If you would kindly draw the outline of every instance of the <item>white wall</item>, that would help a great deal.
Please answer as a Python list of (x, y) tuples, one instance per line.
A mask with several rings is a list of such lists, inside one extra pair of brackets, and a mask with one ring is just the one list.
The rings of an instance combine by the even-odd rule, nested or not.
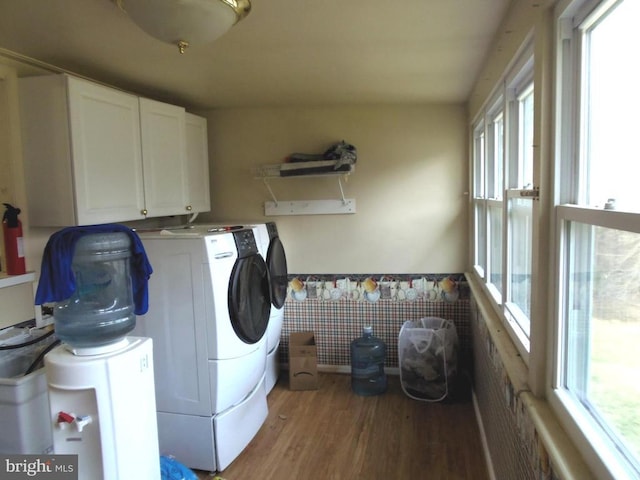
[[(464, 271), (467, 239), (467, 119), (464, 105), (428, 105), (424, 106), (354, 106), (346, 107), (225, 109), (208, 112), (212, 202), (212, 212), (198, 220), (272, 220), (276, 222), (287, 252), (289, 271), (296, 273), (444, 273)], [(358, 160), (355, 173), (349, 177), (345, 187), (345, 197), (356, 199), (357, 213), (352, 215), (328, 215), (264, 217), (263, 203), (272, 199), (262, 182), (253, 178), (252, 168), (262, 164), (281, 163), (290, 152), (321, 153), (332, 143), (341, 140), (351, 143), (358, 148)], [(335, 199), (340, 197), (336, 178), (273, 179), (271, 186), (279, 200)]]

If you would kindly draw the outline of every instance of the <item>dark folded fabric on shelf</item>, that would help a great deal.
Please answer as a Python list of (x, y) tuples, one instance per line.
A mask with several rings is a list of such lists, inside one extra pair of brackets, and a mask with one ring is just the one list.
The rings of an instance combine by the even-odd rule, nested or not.
[(328, 166), (308, 167), (297, 169), (286, 169), (280, 170), (280, 176), (284, 177), (289, 176), (302, 176), (307, 175), (327, 173), (346, 172), (350, 172), (352, 169), (352, 164), (344, 164), (336, 168), (332, 165)]
[(312, 162), (316, 161), (325, 160), (324, 154), (312, 154), (298, 153), (294, 153), (287, 157), (287, 162), (292, 163), (299, 163)]
[(318, 161), (323, 160), (336, 160), (335, 169), (342, 166), (344, 164), (355, 164), (357, 160), (357, 151), (356, 147), (343, 141), (332, 144), (323, 154), (292, 153), (287, 159), (288, 162), (295, 163), (301, 163)]

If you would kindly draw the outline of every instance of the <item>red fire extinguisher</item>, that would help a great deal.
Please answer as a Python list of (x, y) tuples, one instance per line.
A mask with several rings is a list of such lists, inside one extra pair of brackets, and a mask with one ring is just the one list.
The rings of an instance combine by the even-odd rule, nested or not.
[(6, 270), (9, 275), (17, 275), (26, 273), (24, 250), (22, 226), (18, 216), (21, 210), (7, 203), (3, 203), (7, 210), (4, 212), (2, 224), (4, 237)]

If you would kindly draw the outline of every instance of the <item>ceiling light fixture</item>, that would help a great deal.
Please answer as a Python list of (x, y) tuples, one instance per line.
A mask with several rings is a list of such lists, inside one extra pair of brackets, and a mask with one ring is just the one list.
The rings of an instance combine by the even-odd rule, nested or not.
[(234, 25), (248, 15), (251, 9), (250, 0), (115, 0), (118, 6), (127, 13), (140, 28), (152, 36), (160, 40), (177, 46), (181, 54), (191, 45), (210, 43), (225, 33)]

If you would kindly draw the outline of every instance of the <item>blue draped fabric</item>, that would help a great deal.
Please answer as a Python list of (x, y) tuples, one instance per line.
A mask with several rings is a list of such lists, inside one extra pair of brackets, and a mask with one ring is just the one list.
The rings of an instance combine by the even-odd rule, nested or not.
[(35, 299), (35, 305), (41, 305), (48, 302), (59, 302), (72, 296), (76, 288), (76, 281), (71, 267), (77, 241), (83, 236), (96, 233), (103, 233), (122, 232), (127, 234), (131, 240), (131, 273), (135, 315), (144, 315), (148, 309), (148, 281), (153, 271), (148, 259), (141, 240), (135, 232), (126, 226), (118, 224), (102, 224), (87, 226), (67, 227), (53, 234), (46, 244), (42, 260), (40, 277)]

